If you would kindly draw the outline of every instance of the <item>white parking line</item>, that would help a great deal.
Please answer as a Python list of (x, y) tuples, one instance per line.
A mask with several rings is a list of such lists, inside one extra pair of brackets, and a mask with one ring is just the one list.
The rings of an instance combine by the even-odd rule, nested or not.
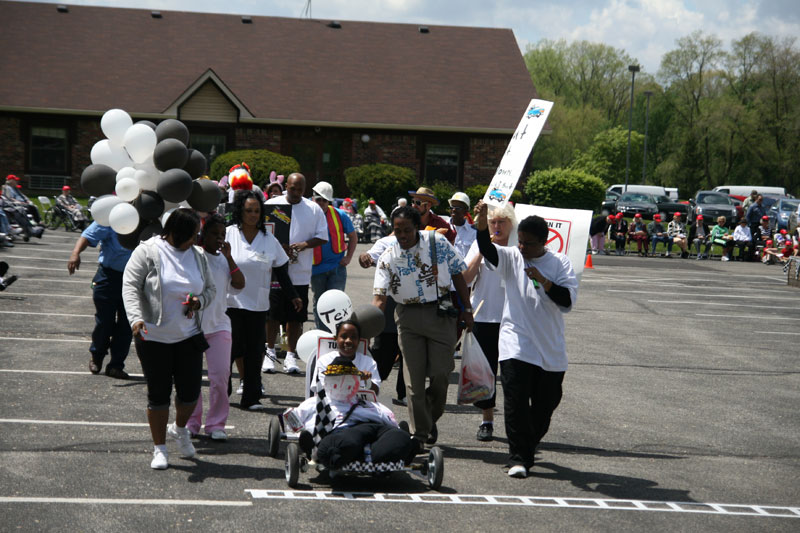
[[(148, 423), (107, 422), (87, 421), (48, 420), (29, 419), (0, 419), (0, 423), (17, 424), (52, 425), (68, 425), (87, 426), (110, 427), (149, 427)], [(235, 429), (235, 426), (230, 426), (226, 425), (224, 429)]]
[(0, 497), (0, 504), (5, 503), (21, 503), (34, 504), (38, 503), (53, 504), (79, 504), (102, 505), (154, 505), (169, 506), (173, 505), (182, 506), (233, 506), (237, 507), (252, 506), (252, 501), (203, 500), (139, 499), (84, 498), (37, 497)]
[(91, 299), (93, 296), (81, 295), (60, 294), (50, 293), (27, 293), (13, 292), (9, 291), (4, 293), (13, 296), (23, 296), (46, 297), (46, 298), (53, 297), (78, 298), (82, 298)]
[(798, 306), (787, 307), (764, 305), (736, 304), (699, 301), (682, 301), (660, 300), (647, 300), (647, 302), (652, 303), (677, 304), (678, 305), (698, 305), (721, 306), (739, 307), (758, 308), (774, 309), (797, 310)]
[(754, 333), (766, 334), (771, 335), (800, 335), (800, 332), (789, 332), (767, 331), (755, 331)]
[[(695, 316), (713, 317), (726, 318), (734, 318), (757, 319), (764, 319), (764, 315), (737, 315), (715, 314), (695, 313)], [(800, 321), (800, 318), (770, 316), (769, 319), (770, 321), (775, 320), (785, 320)]]
[(75, 314), (57, 313), (33, 312), (9, 311), (0, 311), (0, 314), (25, 315), (44, 315), (49, 316), (70, 317), (93, 318), (94, 315)]
[[(68, 257), (62, 258), (35, 257), (26, 256), (4, 255), (4, 258), (13, 259), (31, 260), (42, 261), (55, 261), (62, 262), (66, 264), (69, 258)], [(85, 261), (82, 259), (80, 264), (96, 264), (96, 261)]]
[(727, 504), (692, 502), (678, 502), (614, 499), (603, 499), (560, 497), (541, 497), (506, 495), (450, 494), (403, 494), (356, 492), (320, 491), (287, 491), (263, 489), (246, 489), (253, 499), (312, 500), (383, 503), (411, 503), (463, 505), (485, 505), (574, 508), (584, 509), (692, 513), (724, 515), (770, 517), (775, 518), (800, 518), (800, 507), (769, 506), (746, 504)]
[[(0, 369), (0, 373), (23, 373), (46, 374), (73, 375), (90, 376), (91, 374), (86, 371), (77, 371), (55, 370), (40, 370), (18, 369)], [(129, 376), (134, 377), (145, 377), (141, 374), (130, 373)]]
[(65, 339), (43, 338), (12, 337), (0, 337), (0, 340), (32, 341), (53, 342), (74, 342), (87, 343), (91, 342), (91, 338), (79, 339)]
[[(670, 292), (670, 296), (690, 296), (716, 298), (734, 298), (751, 300), (756, 299), (779, 300), (785, 300), (798, 301), (798, 297), (785, 297), (763, 296), (757, 296), (749, 294), (746, 295), (738, 294), (731, 295), (715, 294), (683, 293), (675, 292)], [(623, 290), (621, 289), (606, 289), (607, 292), (614, 292), (634, 294), (647, 294), (652, 295), (654, 291)]]
[[(66, 264), (61, 268), (57, 268), (37, 267), (28, 265), (20, 264), (10, 264), (11, 269), (16, 270), (20, 269), (33, 270), (49, 271), (66, 272)], [(94, 277), (95, 270), (88, 270), (80, 271), (80, 270), (75, 274), (82, 273), (87, 273)]]
[[(70, 279), (52, 278), (25, 277), (17, 279), (16, 284), (34, 282), (45, 282), (68, 283), (73, 283), (84, 284), (91, 283), (91, 280), (83, 279)], [(64, 272), (66, 273), (66, 269)]]

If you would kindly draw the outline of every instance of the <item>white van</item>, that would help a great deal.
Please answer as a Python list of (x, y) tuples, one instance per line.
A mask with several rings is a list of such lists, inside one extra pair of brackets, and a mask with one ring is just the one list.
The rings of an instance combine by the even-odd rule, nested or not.
[[(667, 193), (664, 187), (660, 186), (629, 184), (627, 187), (627, 192), (634, 192), (651, 194), (667, 196)], [(614, 184), (607, 189), (607, 191), (615, 192), (621, 195), (625, 192), (625, 184)]]
[(749, 196), (754, 189), (760, 194), (768, 194), (785, 196), (786, 192), (784, 187), (765, 186), (745, 185), (724, 185), (713, 188), (714, 191), (721, 192), (725, 194), (741, 196)]

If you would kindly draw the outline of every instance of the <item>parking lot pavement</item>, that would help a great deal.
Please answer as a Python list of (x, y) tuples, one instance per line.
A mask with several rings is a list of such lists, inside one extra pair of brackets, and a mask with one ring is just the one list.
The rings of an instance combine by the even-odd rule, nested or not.
[[(133, 530), (290, 528), (294, 531), (347, 530), (486, 530), (497, 527), (568, 531), (613, 530), (796, 531), (800, 522), (800, 363), (796, 346), (800, 336), (800, 292), (787, 286), (780, 267), (757, 264), (628, 257), (594, 257), (595, 268), (584, 272), (575, 309), (565, 317), (570, 368), (564, 381), (564, 397), (541, 447), (531, 478), (510, 480), (502, 469), (507, 455), (500, 389), (494, 442), (482, 443), (474, 439), (480, 417), (473, 407), (455, 405), (455, 385), (438, 431), (446, 460), (442, 490), (431, 493), (421, 480), (402, 473), (385, 478), (346, 478), (331, 487), (310, 474), (301, 474), (300, 491), (288, 491), (284, 478), (283, 446), (278, 460), (265, 456), (267, 418), (301, 402), (304, 379), (279, 373), (265, 376), (266, 412), (241, 412), (233, 395), (228, 443), (195, 440), (199, 455), (191, 460), (180, 459), (170, 443), (170, 469), (157, 472), (149, 469), (151, 442), (145, 418), (145, 387), (134, 351), (125, 363), (133, 379), (122, 381), (88, 374), (88, 345), (94, 317), (90, 285), (97, 258), (96, 250), (86, 250), (82, 269), (70, 278), (65, 263), (78, 234), (48, 231), (43, 239), (0, 252), (20, 281), (0, 295), (0, 508), (4, 529), (105, 531), (122, 527)], [(371, 301), (372, 270), (362, 270), (355, 262), (348, 268), (348, 293), (356, 307)], [(392, 405), (395, 371), (379, 397), (403, 420), (406, 408)]]

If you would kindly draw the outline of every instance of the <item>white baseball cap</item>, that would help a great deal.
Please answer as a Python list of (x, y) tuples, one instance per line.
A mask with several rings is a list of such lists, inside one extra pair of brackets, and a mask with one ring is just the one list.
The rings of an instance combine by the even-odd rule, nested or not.
[(470, 206), (470, 199), (468, 195), (462, 192), (456, 192), (447, 202), (452, 206), (452, 201), (458, 201), (466, 204), (467, 208), (471, 207)]
[(317, 195), (321, 197), (330, 202), (333, 202), (333, 189), (331, 184), (324, 181), (319, 181), (311, 190)]

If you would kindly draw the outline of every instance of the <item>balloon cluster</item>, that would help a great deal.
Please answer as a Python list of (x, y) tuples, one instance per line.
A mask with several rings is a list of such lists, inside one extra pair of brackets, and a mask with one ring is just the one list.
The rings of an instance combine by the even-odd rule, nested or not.
[(188, 148), (189, 130), (182, 122), (168, 118), (157, 125), (145, 119), (134, 124), (129, 114), (120, 109), (110, 109), (101, 118), (101, 128), (106, 138), (94, 144), (90, 155), (92, 164), (85, 168), (81, 177), (81, 186), (87, 194), (98, 197), (91, 207), (92, 215), (99, 225), (109, 226), (118, 234), (121, 244), (129, 249), (135, 247), (138, 243), (161, 231), (162, 224), (171, 211), (180, 206), (190, 207), (200, 211), (214, 211), (221, 198), (221, 191), (215, 183), (207, 179), (198, 179), (205, 173), (207, 165), (205, 156), (199, 151)]

